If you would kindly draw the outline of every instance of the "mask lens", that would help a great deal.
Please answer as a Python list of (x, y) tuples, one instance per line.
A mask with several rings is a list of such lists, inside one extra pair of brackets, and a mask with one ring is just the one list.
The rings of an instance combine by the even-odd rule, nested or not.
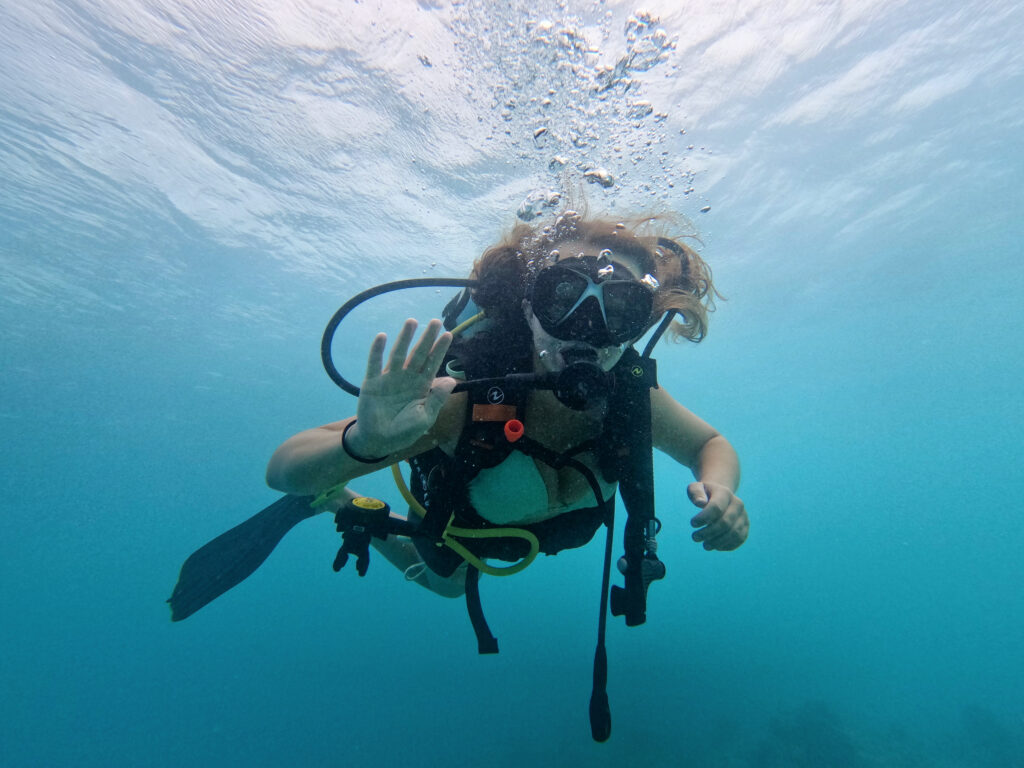
[(576, 303), (587, 287), (587, 281), (583, 276), (568, 270), (552, 268), (538, 276), (534, 292), (534, 312), (545, 329), (550, 333), (561, 322)]
[(602, 284), (604, 299), (605, 314), (609, 332), (617, 343), (622, 343), (639, 335), (646, 329), (653, 306), (653, 299), (650, 291), (640, 284), (633, 282), (608, 282)]

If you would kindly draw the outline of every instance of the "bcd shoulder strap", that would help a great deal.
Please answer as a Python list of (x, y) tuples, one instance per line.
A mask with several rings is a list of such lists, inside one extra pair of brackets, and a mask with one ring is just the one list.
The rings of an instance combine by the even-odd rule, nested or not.
[(627, 512), (624, 537), (625, 554), (619, 565), (625, 576), (625, 587), (611, 587), (611, 611), (614, 616), (624, 615), (628, 627), (645, 623), (647, 590), (651, 582), (664, 577), (665, 567), (657, 557), (655, 535), (660, 524), (655, 516), (650, 392), (657, 386), (656, 360), (642, 356), (630, 347), (616, 366), (616, 385), (606, 422), (601, 457), (603, 471), (618, 479), (620, 494)]

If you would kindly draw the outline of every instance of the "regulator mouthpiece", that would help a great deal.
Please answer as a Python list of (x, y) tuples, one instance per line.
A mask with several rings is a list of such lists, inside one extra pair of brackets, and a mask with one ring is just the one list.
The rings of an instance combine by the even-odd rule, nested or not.
[(586, 349), (570, 349), (562, 353), (567, 365), (558, 375), (554, 388), (554, 394), (561, 403), (575, 410), (584, 410), (602, 404), (607, 398), (612, 388), (612, 375), (601, 368), (597, 363), (597, 351)]

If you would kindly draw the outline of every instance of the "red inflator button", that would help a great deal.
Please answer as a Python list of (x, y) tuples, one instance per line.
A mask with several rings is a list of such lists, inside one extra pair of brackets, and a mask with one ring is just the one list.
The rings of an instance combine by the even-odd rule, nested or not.
[(522, 422), (517, 419), (509, 419), (504, 426), (504, 433), (507, 440), (513, 443), (520, 439), (524, 434), (524, 426)]

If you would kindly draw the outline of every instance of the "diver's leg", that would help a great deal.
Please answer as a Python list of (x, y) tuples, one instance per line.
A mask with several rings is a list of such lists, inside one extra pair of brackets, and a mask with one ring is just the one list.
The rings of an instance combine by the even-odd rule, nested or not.
[(449, 578), (442, 577), (435, 573), (424, 563), (411, 540), (406, 537), (391, 535), (384, 541), (374, 538), (371, 542), (373, 547), (405, 574), (407, 580), (413, 581), (442, 596), (454, 598), (463, 596), (465, 590), (465, 579), (467, 567), (464, 562)]

